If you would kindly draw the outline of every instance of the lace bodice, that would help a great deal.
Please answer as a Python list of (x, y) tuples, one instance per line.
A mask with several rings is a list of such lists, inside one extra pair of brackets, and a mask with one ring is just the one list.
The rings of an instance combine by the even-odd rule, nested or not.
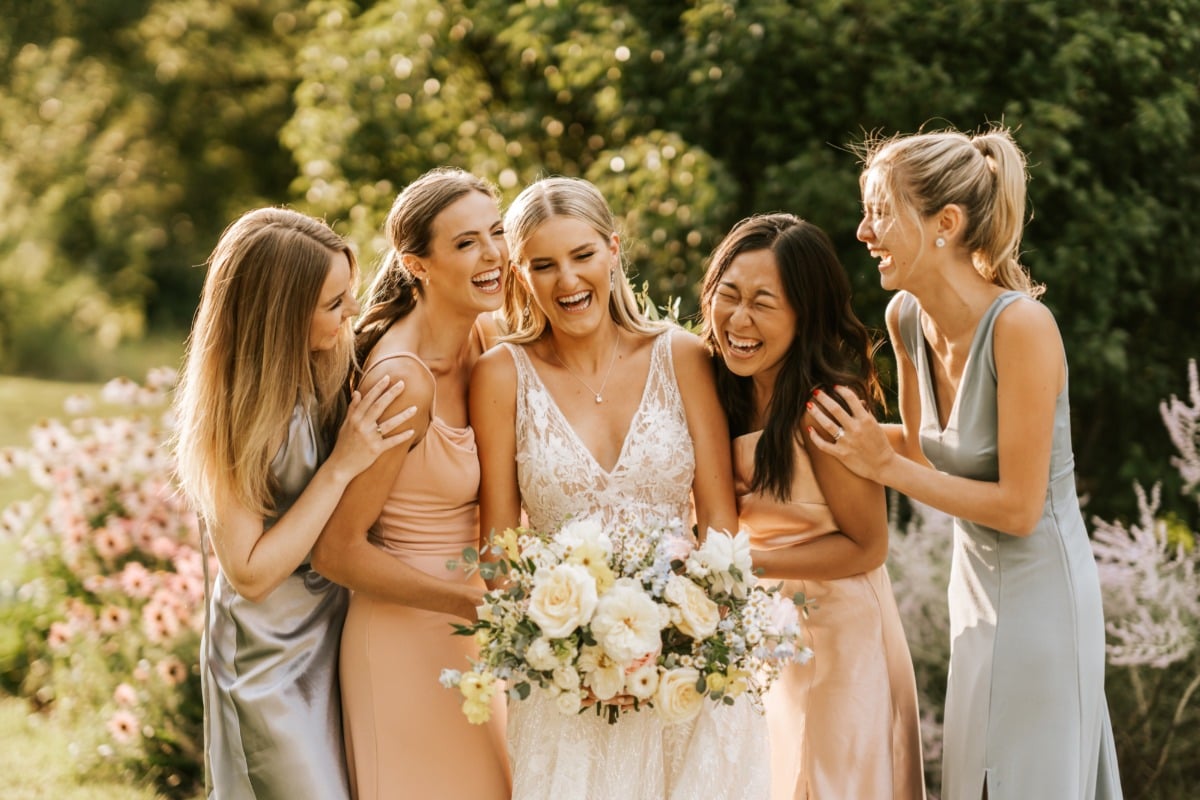
[(649, 372), (641, 401), (632, 419), (617, 462), (611, 471), (604, 470), (576, 433), (546, 389), (523, 347), (506, 344), (514, 359), (518, 377), (516, 425), (518, 481), (523, 503), (532, 528), (548, 531), (556, 529), (570, 516), (596, 516), (604, 524), (664, 524), (676, 518), (686, 523), (690, 517), (690, 494), (695, 468), (694, 453), (671, 356), (671, 332), (660, 334), (653, 344)]

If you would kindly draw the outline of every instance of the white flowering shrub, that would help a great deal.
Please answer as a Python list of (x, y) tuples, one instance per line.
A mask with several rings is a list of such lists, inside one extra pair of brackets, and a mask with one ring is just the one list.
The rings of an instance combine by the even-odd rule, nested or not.
[(101, 402), (117, 415), (95, 416), (90, 399), (70, 397), (65, 404), (66, 421), (44, 420), (31, 430), (29, 447), (0, 450), (0, 478), (21, 471), (36, 486), (37, 496), (14, 503), (0, 513), (0, 534), (16, 543), (18, 579), (0, 588), (0, 622), (10, 631), (0, 663), (4, 688), (31, 698), (35, 705), (95, 723), (96, 739), (73, 753), (83, 770), (112, 768), (153, 780), (169, 794), (191, 793), (201, 775), (202, 745), (198, 658), (205, 583), (197, 520), (175, 487), (172, 456), (164, 445), (171, 423), (168, 399), (176, 377), (173, 370), (156, 369), (140, 384), (123, 378), (109, 383), (101, 393)]
[[(1161, 483), (1156, 483), (1148, 494), (1140, 484), (1133, 486), (1139, 511), (1134, 522), (1093, 520), (1093, 548), (1100, 573), (1108, 636), (1107, 654), (1110, 667), (1107, 685), (1126, 791), (1132, 797), (1190, 797), (1200, 779), (1200, 739), (1196, 734), (1200, 716), (1192, 702), (1200, 685), (1200, 582), (1200, 550), (1196, 546), (1196, 532), (1179, 516), (1162, 512)], [(1173, 396), (1159, 405), (1167, 433), (1179, 454), (1170, 461), (1183, 479), (1183, 491), (1200, 505), (1200, 382), (1195, 360), (1188, 364), (1188, 401)]]

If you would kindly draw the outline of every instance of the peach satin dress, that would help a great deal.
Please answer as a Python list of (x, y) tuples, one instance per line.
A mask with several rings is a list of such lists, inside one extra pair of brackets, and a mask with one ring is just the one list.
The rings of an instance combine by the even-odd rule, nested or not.
[[(806, 639), (815, 656), (805, 665), (790, 665), (765, 700), (771, 752), (771, 800), (912, 800), (925, 797), (917, 696), (911, 658), (887, 573), (883, 565), (869, 572), (833, 581), (796, 580), (784, 582), (784, 593), (801, 592), (817, 606), (804, 621)], [(790, 503), (750, 491), (755, 450), (761, 431), (734, 438), (733, 455), (740, 524), (750, 533), (754, 549), (774, 550), (809, 542), (838, 529), (814, 475), (805, 449), (797, 443)]]
[[(418, 609), (355, 593), (351, 599), (342, 638), (340, 667), (345, 739), (353, 795), (360, 800), (384, 800), (388, 798), (470, 798), (474, 800), (507, 800), (511, 791), (506, 755), (504, 694), (497, 692), (490, 721), (483, 725), (471, 725), (461, 711), (461, 694), (438, 684), (442, 668), (469, 669), (468, 658), (477, 654), (473, 638), (453, 635), (451, 623), (464, 621), (451, 615)], [(460, 559), (464, 548), (477, 546), (479, 469), (473, 429), (452, 427), (437, 417), (435, 399), (432, 420), (423, 439), (411, 449), (369, 537), (384, 558), (398, 558), (427, 573), (448, 581), (483, 582), (479, 576), (446, 569), (448, 559)], [(417, 358), (405, 352), (392, 357)]]

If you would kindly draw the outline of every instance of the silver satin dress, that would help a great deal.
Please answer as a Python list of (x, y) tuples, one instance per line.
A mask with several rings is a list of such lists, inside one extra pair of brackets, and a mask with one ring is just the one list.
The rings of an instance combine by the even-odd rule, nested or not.
[[(337, 669), (341, 631), (348, 603), (348, 592), (312, 570), (306, 561), (262, 602), (254, 603), (238, 595), (222, 573), (211, 582), (200, 658), (204, 708), (206, 786), (210, 800), (292, 800), (299, 798), (334, 800), (350, 797), (344, 757)], [(274, 518), (266, 520), (266, 529), (292, 505), (327, 454), (307, 409), (299, 403), (292, 416), (286, 440), (270, 466), (277, 483)]]

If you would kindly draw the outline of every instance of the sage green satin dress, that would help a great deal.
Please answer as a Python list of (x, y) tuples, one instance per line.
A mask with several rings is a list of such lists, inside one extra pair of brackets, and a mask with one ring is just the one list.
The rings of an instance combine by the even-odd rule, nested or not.
[[(1104, 688), (1105, 636), (1098, 574), (1076, 492), (1066, 384), (1056, 400), (1047, 490), (1042, 517), (1030, 536), (1013, 536), (965, 519), (955, 520), (949, 590), (951, 655), (945, 707), (942, 800), (979, 800), (986, 785), (988, 800), (1105, 800), (1122, 797)], [(1013, 302), (1032, 302), (1016, 291), (999, 295), (978, 323), (946, 428), (940, 428), (934, 383), (916, 299), (904, 292), (896, 295), (903, 346), (916, 369), (921, 403), (920, 443), (925, 456), (939, 471), (976, 480), (995, 481), (998, 477), (997, 371), (992, 348), (995, 319)]]

